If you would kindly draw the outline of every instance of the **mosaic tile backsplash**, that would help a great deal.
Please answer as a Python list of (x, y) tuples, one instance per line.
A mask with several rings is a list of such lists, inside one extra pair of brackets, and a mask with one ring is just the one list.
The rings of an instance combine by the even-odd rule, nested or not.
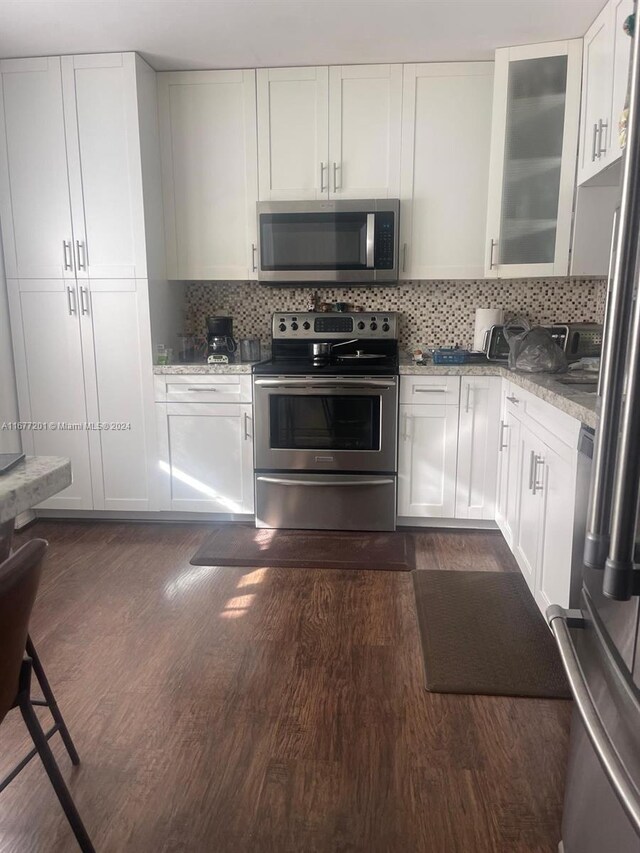
[[(533, 323), (550, 324), (554, 322), (603, 321), (607, 281), (599, 278), (553, 278), (549, 279), (504, 279), (482, 280), (408, 281), (393, 287), (340, 287), (316, 288), (320, 302), (346, 302), (368, 311), (397, 311), (400, 315), (400, 344), (405, 351), (419, 346), (450, 345), (456, 343), (469, 348), (472, 344), (476, 308), (504, 308), (506, 316), (524, 315)], [(306, 311), (315, 288), (273, 288), (250, 282), (231, 282), (191, 283), (187, 285), (185, 304), (185, 332), (202, 334), (206, 329), (205, 316), (218, 313), (233, 317), (235, 338), (259, 337), (264, 345), (270, 341), (270, 318), (275, 311)]]

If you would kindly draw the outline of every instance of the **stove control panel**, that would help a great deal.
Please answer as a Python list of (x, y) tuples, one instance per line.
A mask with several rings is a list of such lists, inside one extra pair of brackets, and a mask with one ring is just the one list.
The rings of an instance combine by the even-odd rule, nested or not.
[(332, 339), (338, 340), (362, 337), (370, 339), (385, 339), (392, 340), (398, 338), (398, 315), (394, 312), (320, 313), (304, 313), (283, 312), (272, 315), (272, 335), (274, 339), (323, 340)]

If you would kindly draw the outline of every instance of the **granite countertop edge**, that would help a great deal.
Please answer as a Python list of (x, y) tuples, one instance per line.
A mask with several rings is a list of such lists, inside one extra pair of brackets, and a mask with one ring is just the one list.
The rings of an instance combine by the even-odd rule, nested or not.
[(0, 477), (0, 524), (7, 522), (69, 486), (72, 482), (71, 464), (69, 458), (40, 456), (28, 457)]
[(438, 365), (431, 363), (422, 365), (407, 362), (400, 365), (400, 375), (408, 375), (499, 376), (508, 380), (570, 416), (595, 429), (597, 424), (596, 405), (596, 395), (580, 390), (580, 386), (568, 386), (561, 384), (552, 374), (527, 374), (510, 371), (507, 367), (496, 364)]

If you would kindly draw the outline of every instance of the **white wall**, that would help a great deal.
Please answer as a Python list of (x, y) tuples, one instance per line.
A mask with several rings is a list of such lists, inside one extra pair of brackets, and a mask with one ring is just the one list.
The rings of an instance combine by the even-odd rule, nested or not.
[[(6, 282), (2, 249), (0, 244), (0, 427), (3, 422), (18, 420), (17, 400), (10, 328)], [(21, 449), (19, 432), (0, 429), (0, 452), (13, 452)]]

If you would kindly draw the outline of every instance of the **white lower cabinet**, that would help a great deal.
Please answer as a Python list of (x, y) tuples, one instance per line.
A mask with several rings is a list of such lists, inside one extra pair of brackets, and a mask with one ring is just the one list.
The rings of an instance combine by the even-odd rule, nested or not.
[(493, 376), (464, 376), (461, 381), (456, 488), (455, 518), (493, 520), (495, 516), (495, 499), (496, 491), (500, 396), (501, 378)]
[[(164, 376), (156, 385), (156, 406), (160, 446), (161, 496), (161, 509), (171, 511), (241, 514), (253, 513), (253, 429), (250, 378), (237, 376), (181, 376)], [(204, 402), (170, 402), (180, 396), (189, 399), (200, 398)], [(239, 402), (207, 402), (213, 398), (232, 399), (234, 395)]]
[(456, 487), (456, 468), (458, 417), (458, 407), (451, 405), (425, 404), (401, 404), (400, 409), (400, 438), (398, 460), (398, 515), (406, 517), (452, 517), (455, 509)]
[(20, 417), (32, 425), (22, 432), (23, 447), (29, 455), (57, 455), (71, 458), (73, 484), (42, 504), (42, 508), (69, 510), (153, 510), (153, 461), (155, 436), (152, 419), (153, 389), (152, 385), (147, 283), (140, 279), (83, 281), (79, 283), (61, 279), (9, 280), (8, 284)]
[(516, 498), (519, 482), (520, 421), (510, 412), (504, 412), (499, 425), (498, 450), (499, 454), (497, 495), (496, 504), (496, 521), (501, 530), (508, 545), (512, 548), (517, 520), (517, 502)]
[(529, 394), (506, 383), (502, 394), (505, 398), (501, 422), (499, 480), (496, 510), (496, 519), (542, 613), (552, 602), (568, 608), (570, 594), (577, 465), (577, 441), (580, 424)]

